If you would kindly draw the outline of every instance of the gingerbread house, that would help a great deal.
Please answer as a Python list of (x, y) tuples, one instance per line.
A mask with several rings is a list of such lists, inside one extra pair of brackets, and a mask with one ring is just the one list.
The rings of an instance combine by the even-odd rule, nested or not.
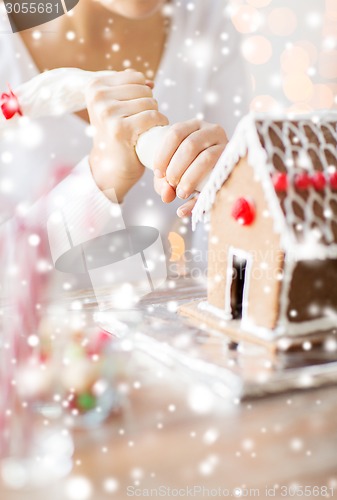
[(193, 212), (193, 226), (203, 220), (209, 224), (208, 285), (208, 300), (203, 300), (193, 306), (200, 318), (226, 329), (235, 326), (250, 337), (271, 340), (286, 336), (300, 336), (334, 330), (337, 326), (337, 113), (315, 115), (271, 118), (267, 116), (249, 115), (241, 121), (200, 196)]

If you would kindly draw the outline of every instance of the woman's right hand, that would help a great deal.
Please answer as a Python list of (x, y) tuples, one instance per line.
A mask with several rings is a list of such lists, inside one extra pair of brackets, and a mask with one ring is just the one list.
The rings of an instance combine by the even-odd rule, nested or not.
[(158, 111), (158, 105), (152, 94), (153, 82), (147, 80), (143, 74), (132, 70), (128, 70), (121, 72), (112, 72), (111, 76), (101, 77), (94, 81), (87, 90), (86, 99), (90, 122), (93, 127), (93, 147), (89, 157), (90, 165), (94, 179), (100, 189), (112, 200), (120, 202), (131, 188), (143, 175), (144, 169), (135, 152), (135, 146), (139, 135), (155, 126), (168, 124), (167, 118)]

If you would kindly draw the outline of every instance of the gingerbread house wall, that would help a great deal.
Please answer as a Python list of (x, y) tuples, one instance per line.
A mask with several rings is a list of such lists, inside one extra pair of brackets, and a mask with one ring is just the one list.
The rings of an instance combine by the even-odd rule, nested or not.
[(289, 289), (289, 301), (287, 311), (287, 317), (290, 323), (298, 323), (325, 318), (330, 318), (334, 322), (337, 312), (337, 259), (326, 259), (324, 260), (308, 260), (298, 262), (295, 266), (292, 274), (292, 278)]
[[(211, 223), (209, 243), (208, 276), (208, 303), (225, 313), (228, 306), (231, 276), (232, 255), (242, 252), (248, 256), (245, 283), (245, 290), (247, 306), (243, 309), (242, 319), (253, 325), (270, 329), (275, 328), (279, 314), (280, 293), (282, 282), (280, 278), (283, 268), (284, 256), (280, 246), (280, 237), (274, 230), (274, 220), (269, 212), (262, 186), (258, 179), (254, 178), (254, 171), (248, 163), (247, 158), (242, 158), (218, 193), (211, 214)], [(233, 204), (238, 197), (251, 198), (254, 202), (256, 210), (256, 218), (251, 226), (242, 226), (231, 215)]]

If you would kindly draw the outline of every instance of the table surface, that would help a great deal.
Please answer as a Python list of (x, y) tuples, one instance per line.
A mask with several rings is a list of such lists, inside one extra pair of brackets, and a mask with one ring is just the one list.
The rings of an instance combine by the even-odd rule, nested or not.
[[(113, 416), (97, 429), (76, 431), (74, 438), (75, 442), (74, 467), (70, 476), (48, 487), (35, 491), (7, 491), (0, 482), (0, 500), (61, 500), (66, 499), (70, 479), (84, 475), (91, 483), (93, 489), (90, 498), (101, 500), (113, 498), (123, 499), (132, 496), (158, 498), (174, 498), (178, 493), (167, 489), (181, 488), (180, 496), (187, 498), (202, 498), (235, 496), (234, 488), (242, 488), (244, 497), (277, 498), (290, 498), (285, 489), (296, 484), (308, 487), (306, 498), (323, 498), (313, 487), (328, 486), (331, 497), (337, 496), (337, 480), (337, 388), (332, 386), (275, 395), (267, 398), (250, 399), (241, 401), (234, 397), (223, 397), (205, 387), (193, 371), (181, 370), (171, 363), (166, 363), (144, 349), (137, 349), (137, 345), (129, 354), (130, 369), (127, 380), (123, 382), (123, 390), (127, 392), (127, 403), (121, 412)], [(168, 293), (164, 291), (157, 302), (167, 301)], [(201, 289), (196, 286), (192, 295), (200, 295)], [(147, 303), (156, 303), (156, 297)]]

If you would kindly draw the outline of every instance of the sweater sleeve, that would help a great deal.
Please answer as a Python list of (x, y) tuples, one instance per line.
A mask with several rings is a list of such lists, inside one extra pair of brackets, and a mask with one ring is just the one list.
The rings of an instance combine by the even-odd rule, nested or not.
[(47, 216), (46, 223), (51, 254), (54, 264), (67, 252), (72, 248), (99, 237), (125, 228), (121, 207), (118, 203), (113, 188), (105, 193), (99, 189), (92, 175), (88, 157), (84, 157), (66, 178), (55, 187), (43, 200), (38, 202), (40, 214), (43, 205)]

